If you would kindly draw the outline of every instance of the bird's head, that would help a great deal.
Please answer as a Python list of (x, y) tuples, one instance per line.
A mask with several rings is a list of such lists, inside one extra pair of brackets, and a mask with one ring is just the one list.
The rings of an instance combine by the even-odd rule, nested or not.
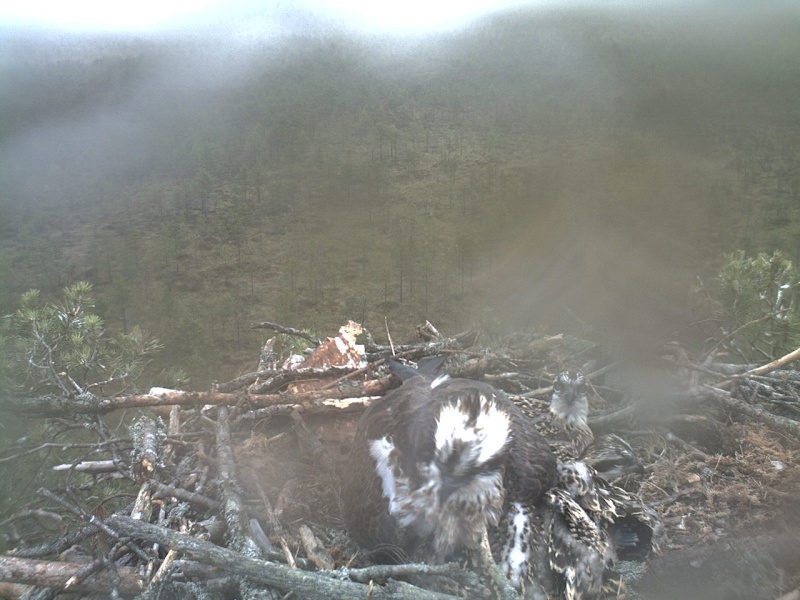
[(587, 382), (585, 376), (579, 372), (572, 374), (568, 371), (561, 371), (554, 381), (550, 405), (550, 412), (558, 419), (562, 421), (567, 425), (583, 427), (587, 426), (588, 412)]
[(439, 504), (443, 505), (450, 500), (480, 502), (484, 501), (488, 489), (498, 488), (501, 484), (504, 465), (511, 442), (511, 423), (509, 415), (491, 397), (481, 394), (459, 396), (442, 405), (436, 422), (434, 465), (439, 478), (438, 496)]

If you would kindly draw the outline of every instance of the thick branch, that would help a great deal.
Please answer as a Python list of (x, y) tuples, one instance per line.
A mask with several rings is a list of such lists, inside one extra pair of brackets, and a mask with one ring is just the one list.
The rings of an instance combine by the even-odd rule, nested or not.
[(116, 397), (77, 398), (68, 400), (57, 398), (41, 398), (9, 401), (9, 407), (27, 415), (42, 415), (50, 417), (63, 416), (73, 416), (77, 414), (105, 414), (115, 410), (174, 405), (186, 407), (200, 407), (206, 405), (234, 405), (242, 401), (255, 408), (287, 404), (297, 404), (318, 403), (327, 399), (335, 400), (359, 396), (370, 396), (381, 395), (389, 389), (392, 383), (392, 378), (388, 376), (383, 378), (350, 385), (340, 389), (316, 390), (300, 393), (260, 394), (246, 394), (174, 391), (157, 395), (144, 394)]
[[(173, 548), (201, 562), (221, 568), (231, 573), (286, 592), (294, 592), (293, 598), (314, 600), (321, 598), (336, 600), (362, 600), (367, 597), (368, 587), (362, 584), (337, 579), (321, 574), (292, 569), (287, 566), (249, 557), (204, 541), (160, 527), (121, 516), (113, 516), (105, 522), (120, 534), (148, 542)], [(455, 600), (453, 596), (428, 591), (400, 582), (393, 582), (384, 586), (374, 586), (371, 597), (375, 600)]]
[(750, 404), (740, 399), (733, 397), (729, 392), (713, 387), (707, 387), (708, 392), (718, 401), (727, 407), (735, 411), (739, 412), (765, 424), (776, 431), (782, 432), (796, 437), (800, 435), (800, 422), (776, 415), (757, 405)]
[[(0, 556), (0, 580), (9, 583), (24, 584), (50, 588), (63, 589), (67, 582), (85, 568), (86, 564), (54, 561), (46, 561), (13, 557)], [(111, 589), (113, 580), (111, 574), (106, 571), (99, 571), (80, 581), (71, 591), (81, 590), (99, 592), (106, 592)], [(119, 578), (120, 592), (127, 594), (141, 593), (144, 589), (144, 585), (135, 568), (125, 567), (117, 567), (116, 571)]]
[(800, 359), (800, 348), (798, 348), (793, 351), (767, 364), (750, 370), (743, 374), (743, 378), (750, 375), (762, 375), (782, 367), (796, 360)]
[(222, 491), (222, 499), (223, 517), (226, 522), (232, 546), (237, 550), (248, 556), (260, 556), (260, 551), (257, 545), (247, 533), (245, 525), (247, 521), (246, 510), (244, 503), (238, 491), (239, 487), (236, 477), (236, 472), (234, 463), (227, 407), (221, 407), (218, 416), (216, 430), (216, 444), (219, 475)]

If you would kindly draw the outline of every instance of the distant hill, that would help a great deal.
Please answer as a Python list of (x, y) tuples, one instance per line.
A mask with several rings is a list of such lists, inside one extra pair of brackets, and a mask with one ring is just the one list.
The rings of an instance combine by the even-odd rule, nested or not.
[(246, 369), (265, 334), (248, 329), (252, 322), (270, 320), (330, 333), (351, 317), (381, 336), (386, 316), (394, 337), (403, 339), (425, 318), (451, 333), (477, 322), (489, 333), (516, 328), (556, 328), (635, 342), (690, 335), (687, 295), (696, 276), (710, 273), (726, 249), (781, 250), (796, 260), (800, 257), (800, 103), (800, 13), (792, 2), (682, 7), (519, 10), (498, 13), (456, 33), (414, 39), (369, 37), (331, 28), (243, 40), (217, 32), (156, 38), (88, 38), (3, 32), (0, 79), (0, 310), (9, 312), (17, 295), (34, 286), (48, 293), (80, 278), (92, 281), (110, 327), (140, 325), (163, 340), (165, 364), (187, 366), (196, 385)]

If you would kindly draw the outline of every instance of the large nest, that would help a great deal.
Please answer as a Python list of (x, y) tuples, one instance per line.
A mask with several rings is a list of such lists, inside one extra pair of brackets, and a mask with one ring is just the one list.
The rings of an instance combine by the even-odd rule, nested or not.
[[(49, 540), (34, 526), (36, 514), (15, 515), (4, 522), (9, 550), (0, 560), (4, 597), (56, 597), (66, 588), (74, 595), (200, 598), (281, 597), (290, 592), (296, 597), (441, 597), (441, 593), (467, 595), (482, 587), (474, 574), (454, 565), (371, 565), (368, 554), (351, 542), (342, 522), (340, 486), (358, 417), (368, 403), (397, 383), (382, 364), (390, 354), (414, 361), (426, 355), (447, 354), (444, 369), (452, 375), (481, 379), (529, 402), (547, 404), (554, 375), (564, 368), (583, 369), (593, 385), (591, 424), (597, 433), (613, 431), (628, 439), (646, 465), (646, 473), (621, 483), (656, 508), (665, 526), (660, 554), (644, 565), (621, 565), (630, 598), (776, 598), (800, 587), (800, 524), (795, 516), (800, 482), (798, 423), (791, 418), (800, 388), (800, 376), (780, 364), (763, 368), (706, 362), (699, 368), (672, 345), (622, 363), (599, 344), (566, 336), (516, 335), (490, 347), (478, 346), (475, 331), (445, 338), (429, 324), (419, 329), (423, 342), (399, 346), (381, 346), (352, 322), (334, 338), (312, 342), (314, 351), (304, 356), (276, 357), (268, 341), (257, 370), (203, 393), (156, 389), (145, 395), (45, 403), (32, 408), (48, 416), (82, 413), (96, 416), (115, 410), (137, 407), (130, 444), (98, 444), (109, 460), (82, 461), (60, 467), (70, 475), (70, 486), (61, 490), (39, 489), (40, 511), (58, 515), (63, 527)], [(135, 501), (127, 505), (111, 498), (96, 498), (104, 483), (122, 477)], [(93, 480), (92, 506), (81, 504), (79, 471)], [(273, 325), (287, 335), (301, 333)]]

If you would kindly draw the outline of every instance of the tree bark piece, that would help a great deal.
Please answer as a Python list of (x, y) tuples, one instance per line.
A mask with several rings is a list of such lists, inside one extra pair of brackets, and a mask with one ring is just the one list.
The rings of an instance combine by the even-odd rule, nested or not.
[(155, 473), (159, 460), (157, 427), (155, 422), (151, 417), (141, 416), (131, 427), (132, 436), (134, 443), (134, 448), (133, 455), (136, 459), (133, 465), (133, 471), (135, 478), (138, 483), (143, 483), (151, 479)]

